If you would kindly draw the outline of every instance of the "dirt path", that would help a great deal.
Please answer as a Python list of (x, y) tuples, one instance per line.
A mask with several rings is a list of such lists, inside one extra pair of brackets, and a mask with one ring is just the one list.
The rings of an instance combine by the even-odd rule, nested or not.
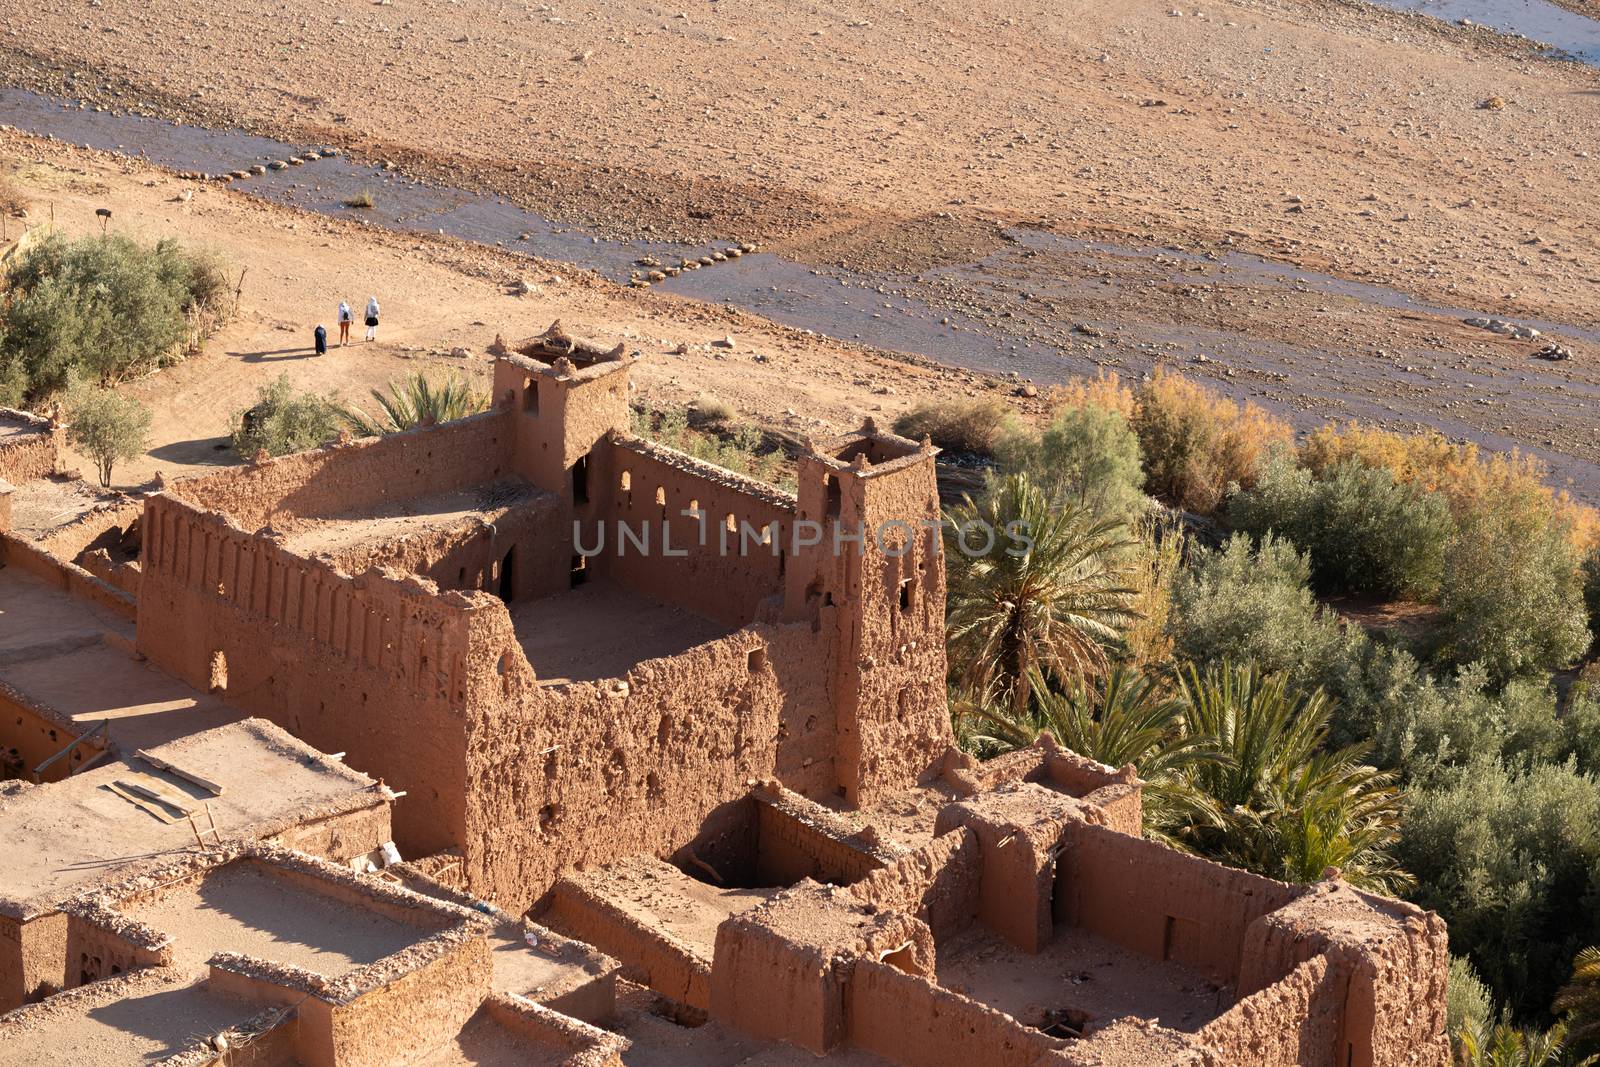
[[(537, 332), (558, 317), (573, 332), (626, 341), (647, 357), (633, 375), (641, 396), (656, 404), (686, 403), (708, 395), (727, 400), (742, 416), (808, 433), (854, 426), (868, 413), (886, 422), (920, 396), (975, 394), (1002, 388), (1001, 383), (959, 372), (933, 370), (772, 325), (752, 316), (659, 294), (629, 290), (590, 276), (453, 241), (410, 237), (266, 204), (236, 191), (187, 182), (106, 153), (90, 152), (11, 133), (0, 133), (0, 165), (14, 160), (18, 182), (35, 201), (30, 225), (53, 217), (69, 233), (99, 232), (94, 209), (109, 206), (117, 227), (146, 241), (168, 236), (221, 251), (244, 276), (242, 307), (237, 319), (207, 343), (203, 354), (122, 388), (151, 407), (154, 417), (149, 455), (117, 469), (115, 483), (126, 488), (147, 482), (158, 470), (169, 478), (237, 460), (223, 445), (231, 417), (254, 402), (258, 390), (283, 373), (299, 388), (330, 392), (371, 407), (368, 391), (420, 367), (457, 370), (486, 387), (491, 369), (486, 350), (498, 331), (511, 339)], [(335, 308), (342, 297), (356, 306), (377, 294), (385, 309), (379, 343), (356, 342), (319, 358), (311, 353), (311, 328), (321, 321), (335, 334)], [(539, 291), (522, 297), (506, 295), (516, 277), (531, 279)], [(710, 344), (732, 336), (732, 350)], [(472, 353), (464, 359), (448, 355), (458, 347)]]

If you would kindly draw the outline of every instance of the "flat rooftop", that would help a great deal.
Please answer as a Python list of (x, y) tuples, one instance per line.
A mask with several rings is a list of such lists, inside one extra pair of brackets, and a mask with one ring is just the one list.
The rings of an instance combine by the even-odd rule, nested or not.
[[(783, 891), (779, 888), (725, 888), (699, 881), (674, 865), (648, 855), (627, 858), (598, 869), (569, 873), (568, 880), (582, 887), (587, 895), (623, 912), (643, 926), (664, 931), (681, 942), (702, 951), (706, 960), (712, 957), (718, 928), (728, 917), (748, 910)], [(553, 927), (560, 929), (559, 908), (548, 916)]]
[[(10, 534), (24, 540), (38, 540), (73, 522), (101, 504), (127, 503), (127, 498), (116, 493), (100, 489), (80, 479), (47, 477), (28, 481), (17, 487), (11, 497), (12, 511)], [(0, 437), (3, 437), (3, 424), (0, 424)]]
[(1176, 963), (1157, 961), (1127, 950), (1077, 927), (1060, 927), (1038, 955), (1029, 954), (980, 926), (973, 926), (940, 947), (937, 956), (937, 983), (1005, 1013), (1028, 1026), (1042, 1027), (1068, 1013), (1088, 1015), (1087, 1034), (1126, 1016), (1151, 1019), (1171, 1029), (1193, 1033), (1234, 1005), (1233, 992)]
[(0, 666), (103, 642), (103, 634), (110, 632), (133, 641), (134, 623), (108, 608), (68, 594), (16, 566), (2, 566), (0, 570)]
[(323, 811), (352, 810), (382, 801), (373, 780), (320, 753), (265, 720), (247, 719), (206, 730), (152, 749), (157, 758), (224, 786), (224, 794), (216, 797), (191, 782), (139, 760), (101, 765), (52, 784), (16, 787), (0, 795), (0, 839), (11, 854), (27, 856), (28, 862), (0, 864), (0, 908), (15, 913), (48, 912), (67, 896), (105, 880), (120, 868), (184, 851), (195, 844), (187, 819), (168, 823), (113, 791), (110, 785), (135, 773), (159, 780), (166, 788), (208, 806), (224, 839), (263, 824)]
[(212, 993), (196, 974), (175, 968), (150, 968), (87, 985), (0, 1017), (0, 1067), (107, 1067), (154, 1063), (175, 1055), (201, 1040), (253, 1018), (262, 1011), (262, 1006)]
[(642, 661), (676, 655), (732, 632), (731, 628), (679, 607), (663, 604), (606, 580), (587, 582), (570, 591), (508, 605), (517, 639), (541, 684), (621, 678)]
[(542, 499), (554, 500), (553, 496), (520, 479), (503, 479), (426, 495), (388, 501), (374, 508), (298, 516), (284, 520), (284, 547), (305, 558), (325, 554), (360, 568), (364, 558), (384, 546), (398, 543), (419, 535), (472, 523), (491, 523), (511, 509)]
[(190, 882), (180, 884), (150, 903), (117, 910), (174, 938), (174, 965), (199, 969), (217, 952), (236, 952), (272, 962), (294, 965), (334, 979), (358, 967), (373, 963), (425, 938), (432, 930), (396, 921), (383, 914), (320, 893), (301, 880), (291, 881), (263, 864), (242, 860), (223, 865)]

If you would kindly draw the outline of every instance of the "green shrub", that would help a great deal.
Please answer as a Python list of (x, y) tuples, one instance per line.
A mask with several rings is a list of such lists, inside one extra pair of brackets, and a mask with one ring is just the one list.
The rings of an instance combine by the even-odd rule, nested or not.
[(68, 436), (72, 444), (95, 461), (101, 485), (109, 487), (114, 466), (118, 461), (135, 457), (144, 451), (151, 419), (150, 412), (135, 400), (123, 397), (107, 388), (79, 386), (69, 393), (67, 409), (70, 420)]
[(925, 402), (894, 420), (894, 433), (916, 440), (928, 436), (939, 448), (984, 456), (994, 456), (1006, 439), (1020, 431), (1020, 423), (1010, 407), (998, 398)]
[(1512, 497), (1486, 502), (1466, 515), (1448, 548), (1440, 596), (1439, 661), (1450, 665), (1482, 661), (1495, 683), (1519, 674), (1551, 670), (1572, 663), (1590, 644), (1582, 580), (1566, 530), (1541, 509), (1523, 507)]
[(233, 417), (232, 447), (242, 457), (253, 458), (261, 451), (277, 456), (317, 447), (337, 437), (342, 421), (340, 406), (332, 398), (308, 392), (296, 394), (285, 373), (269, 385), (259, 389), (257, 404)]
[(1452, 950), (1469, 955), (1487, 985), (1519, 1018), (1546, 1011), (1577, 950), (1600, 939), (1600, 784), (1570, 764), (1513, 769), (1494, 759), (1478, 759), (1456, 769), (1437, 785), (1414, 792), (1398, 850), (1401, 863), (1419, 879), (1412, 899), (1439, 912), (1449, 925)]
[(1220, 549), (1200, 554), (1192, 567), (1179, 578), (1175, 592), (1172, 629), (1177, 656), (1204, 667), (1224, 662), (1255, 663), (1266, 673), (1287, 672), (1301, 685), (1318, 685), (1348, 643), (1365, 640), (1356, 629), (1346, 633), (1334, 614), (1317, 603), (1308, 586), (1309, 562), (1291, 543), (1268, 533), (1254, 549), (1248, 537), (1237, 533)]
[(107, 386), (156, 368), (182, 344), (212, 329), (222, 316), (227, 283), (216, 260), (185, 251), (174, 241), (163, 241), (149, 249), (121, 235), (70, 240), (56, 232), (16, 256), (7, 273), (8, 292), (0, 338), (0, 400), (18, 404), (64, 388), (75, 375)]
[(1462, 1030), (1469, 1029), (1475, 1032), (1484, 1028), (1494, 1020), (1494, 1009), (1490, 992), (1467, 957), (1451, 954), (1449, 962), (1446, 1001), (1446, 1032), (1453, 1041)]
[(765, 441), (760, 430), (748, 424), (724, 428), (720, 434), (691, 427), (688, 412), (682, 408), (652, 410), (634, 409), (631, 428), (635, 434), (713, 464), (784, 489), (792, 490), (795, 484), (794, 469), (783, 452)]
[(1264, 464), (1255, 488), (1234, 493), (1228, 500), (1228, 517), (1234, 526), (1258, 538), (1273, 530), (1310, 553), (1312, 583), (1322, 593), (1351, 592), (1429, 601), (1438, 594), (1446, 546), (1454, 528), (1445, 499), (1413, 485), (1397, 483), (1392, 472), (1351, 460), (1335, 465), (1320, 478), (1297, 466), (1288, 450), (1279, 450)]
[(1060, 408), (1041, 435), (1016, 433), (999, 444), (999, 461), (1009, 470), (1025, 473), (1056, 501), (1081, 503), (1108, 517), (1134, 519), (1149, 509), (1149, 501), (1142, 489), (1144, 477), (1137, 436), (1122, 413), (1095, 405)]
[(348, 197), (342, 202), (344, 207), (351, 209), (372, 209), (375, 205), (375, 193), (370, 189), (364, 189)]
[(1581, 567), (1583, 586), (1583, 595), (1590, 629), (1592, 633), (1600, 633), (1600, 548), (1595, 548), (1585, 555)]

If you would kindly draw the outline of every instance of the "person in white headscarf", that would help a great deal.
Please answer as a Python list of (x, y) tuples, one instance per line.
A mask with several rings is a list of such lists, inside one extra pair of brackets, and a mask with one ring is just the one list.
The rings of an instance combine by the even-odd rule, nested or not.
[(340, 337), (339, 342), (342, 347), (348, 344), (350, 330), (353, 319), (353, 313), (347, 301), (341, 300), (338, 307), (337, 317)]
[(375, 340), (377, 327), (379, 322), (379, 304), (375, 296), (370, 296), (367, 304), (365, 320), (366, 328), (366, 340), (370, 342)]

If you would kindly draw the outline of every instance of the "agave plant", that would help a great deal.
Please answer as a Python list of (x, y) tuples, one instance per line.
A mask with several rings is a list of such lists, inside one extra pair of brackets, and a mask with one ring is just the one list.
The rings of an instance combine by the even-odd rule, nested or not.
[[(994, 693), (1020, 715), (1026, 710), (1035, 672), (1061, 679), (1102, 673), (1109, 665), (1107, 647), (1118, 643), (1121, 629), (1135, 619), (1132, 550), (1139, 544), (1124, 522), (1101, 517), (1080, 502), (1053, 508), (1047, 494), (1021, 473), (992, 481), (979, 503), (967, 498), (952, 513), (947, 637), (958, 681), (971, 690)], [(965, 541), (960, 530), (986, 531)], [(1026, 542), (1005, 535), (1020, 530)]]
[(1182, 772), (1190, 788), (1212, 800), (1211, 808), (1196, 807), (1167, 828), (1172, 839), (1198, 852), (1265, 875), (1290, 881), (1315, 881), (1327, 867), (1337, 867), (1351, 885), (1391, 893), (1410, 885), (1410, 877), (1396, 865), (1389, 851), (1399, 838), (1402, 797), (1393, 776), (1363, 763), (1364, 745), (1329, 751), (1325, 746), (1333, 706), (1320, 689), (1304, 695), (1291, 689), (1282, 675), (1264, 676), (1255, 666), (1223, 666), (1202, 673), (1191, 667), (1181, 680), (1186, 710), (1181, 720), (1184, 730), (1213, 744), (1222, 758), (1189, 764)]
[(387, 393), (374, 388), (371, 393), (382, 414), (376, 419), (355, 408), (342, 408), (341, 417), (357, 436), (373, 436), (402, 432), (458, 419), (486, 410), (489, 403), (488, 394), (475, 391), (458, 375), (451, 373), (439, 385), (432, 382), (424, 372), (418, 371), (404, 378), (389, 383)]

